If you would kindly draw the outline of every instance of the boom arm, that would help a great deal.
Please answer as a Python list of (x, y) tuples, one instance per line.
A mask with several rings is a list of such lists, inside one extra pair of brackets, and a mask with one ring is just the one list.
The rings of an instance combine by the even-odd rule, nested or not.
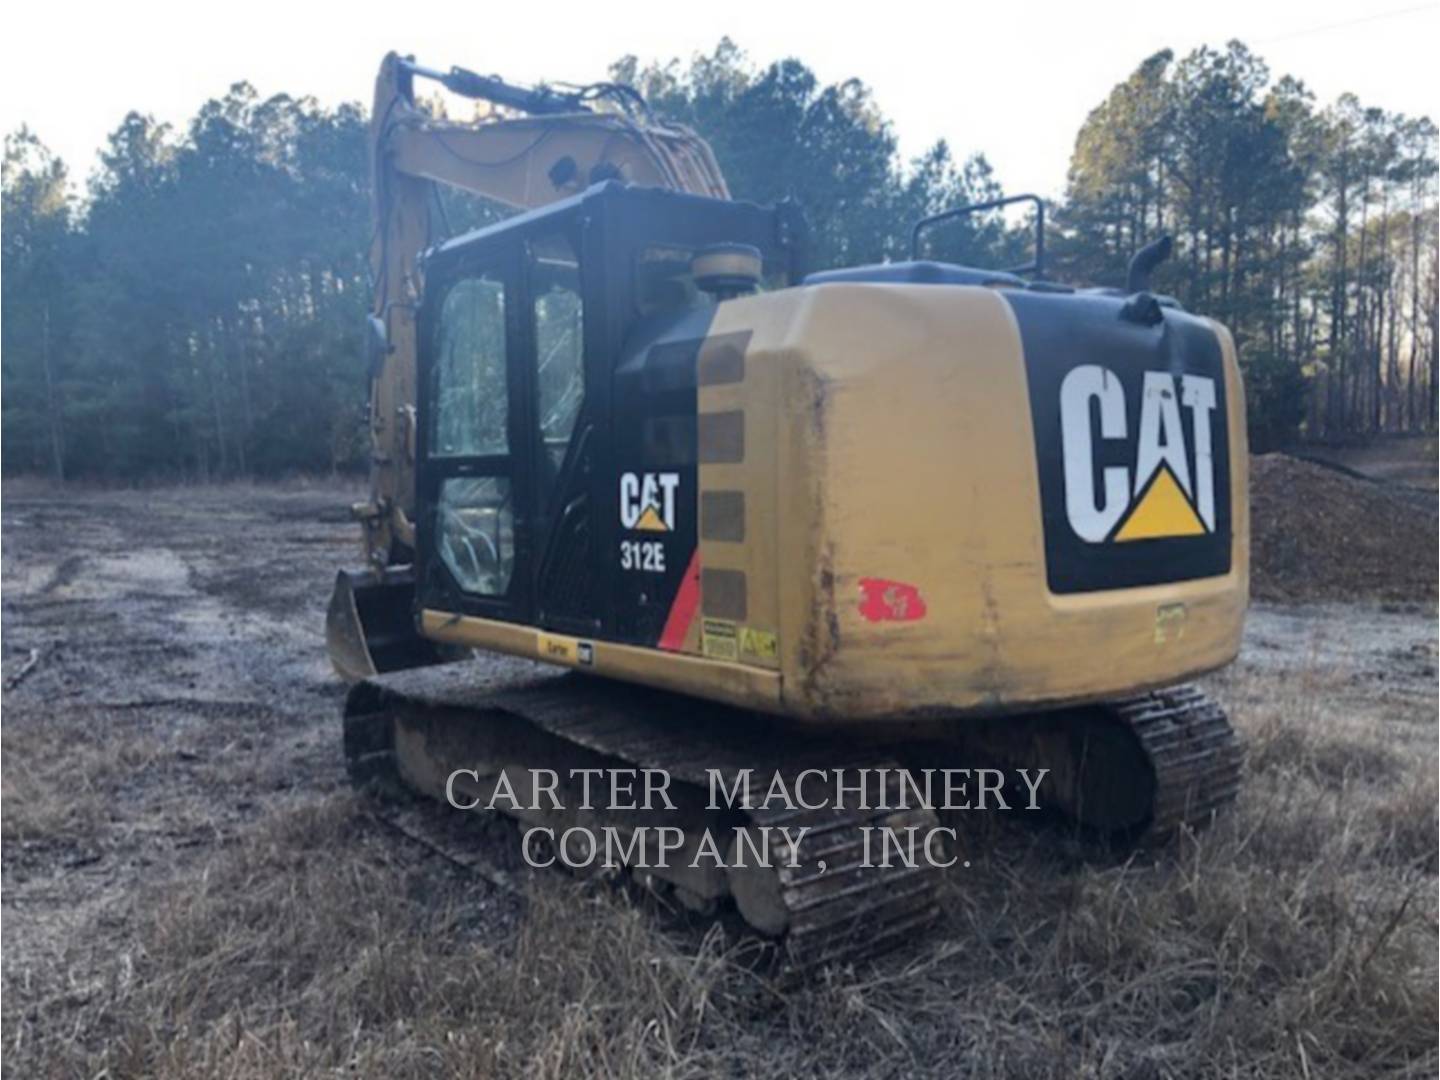
[[(374, 569), (409, 561), (414, 543), (414, 442), (417, 338), (415, 318), (422, 287), (416, 258), (434, 241), (431, 216), (434, 184), (445, 184), (521, 210), (537, 207), (580, 192), (594, 181), (613, 179), (721, 198), (730, 196), (710, 146), (688, 129), (589, 109), (587, 102), (607, 93), (632, 103), (640, 100), (629, 88), (601, 87), (572, 92), (517, 87), (460, 69), (437, 73), (391, 53), (384, 59), (377, 79), (371, 130), (374, 231), (370, 255), (374, 286), (372, 322), (376, 329), (377, 353), (372, 369), (370, 420), (372, 444), (371, 499), (355, 508), (364, 525), (366, 559)], [(455, 93), (535, 114), (466, 124), (434, 119), (415, 103), (415, 77), (437, 80)]]

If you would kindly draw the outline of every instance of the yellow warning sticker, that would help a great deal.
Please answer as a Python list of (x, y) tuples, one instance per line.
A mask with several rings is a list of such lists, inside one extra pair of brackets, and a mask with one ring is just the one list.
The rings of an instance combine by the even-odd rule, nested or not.
[(702, 650), (705, 656), (715, 659), (733, 661), (738, 659), (737, 638), (737, 628), (734, 622), (705, 618), (702, 623)]
[(579, 662), (578, 643), (576, 639), (541, 632), (537, 634), (537, 650), (540, 660), (562, 664), (575, 664)]
[(778, 645), (776, 635), (771, 632), (742, 626), (739, 632), (739, 648), (742, 655), (764, 660), (774, 660), (778, 654)]

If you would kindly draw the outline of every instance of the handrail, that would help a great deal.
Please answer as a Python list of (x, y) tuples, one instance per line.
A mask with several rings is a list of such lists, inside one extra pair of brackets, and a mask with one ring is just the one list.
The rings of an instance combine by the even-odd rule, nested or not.
[(1036, 194), (1026, 193), (950, 209), (919, 220), (911, 229), (911, 259), (919, 258), (920, 236), (924, 229), (939, 222), (965, 216), (977, 212), (999, 208), (1021, 202), (1033, 202), (1036, 208), (1036, 230), (1035, 253), (1032, 262), (1010, 269), (1011, 274), (1033, 273), (1037, 279), (1043, 279), (1045, 209), (1043, 200)]

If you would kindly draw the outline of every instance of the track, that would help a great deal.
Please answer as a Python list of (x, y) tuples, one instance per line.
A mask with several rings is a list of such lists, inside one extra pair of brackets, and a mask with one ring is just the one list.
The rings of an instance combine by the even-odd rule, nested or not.
[[(921, 932), (938, 916), (936, 859), (880, 860), (879, 830), (924, 838), (938, 823), (932, 808), (905, 804), (898, 765), (915, 749), (828, 735), (822, 740), (758, 717), (641, 687), (572, 675), (476, 682), (472, 664), (457, 664), (397, 673), (360, 682), (350, 691), (345, 714), (345, 755), (354, 784), (394, 795), (412, 788), (443, 799), (451, 770), (473, 768), (480, 779), (455, 791), (483, 801), (502, 774), (517, 791), (525, 790), (532, 770), (657, 770), (669, 777), (678, 806), (630, 813), (571, 809), (581, 796), (562, 786), (563, 807), (529, 806), (512, 814), (528, 824), (552, 827), (554, 836), (573, 825), (614, 827), (629, 839), (638, 830), (669, 824), (686, 835), (685, 858), (695, 853), (702, 833), (728, 838), (737, 830), (805, 830), (793, 851), (762, 866), (735, 867), (732, 839), (723, 873), (638, 865), (648, 883), (660, 878), (690, 907), (707, 912), (729, 899), (752, 929), (781, 941), (791, 964), (806, 969), (883, 953)], [(1051, 768), (1046, 797), (1084, 825), (1134, 840), (1157, 841), (1182, 828), (1200, 828), (1236, 796), (1242, 764), (1238, 742), (1222, 710), (1194, 687), (1178, 687), (1105, 705), (991, 723), (983, 751), (1008, 764)], [(774, 777), (793, 791), (807, 768), (869, 776), (874, 787), (863, 798), (805, 810), (762, 799)], [(755, 781), (749, 806), (715, 806), (716, 781), (730, 791), (748, 773)], [(431, 843), (449, 857), (464, 863), (451, 838)], [(414, 815), (399, 827), (414, 836), (423, 818)]]
[[(623, 767), (664, 771), (680, 806), (676, 816), (654, 819), (681, 823), (688, 835), (708, 829), (723, 848), (735, 828), (805, 831), (795, 850), (769, 867), (728, 868), (723, 886), (682, 873), (673, 882), (696, 906), (729, 895), (750, 925), (783, 941), (790, 962), (800, 967), (847, 962), (894, 947), (935, 920), (938, 871), (928, 862), (882, 864), (872, 832), (872, 857), (866, 865), (865, 829), (915, 830), (922, 836), (938, 824), (932, 811), (918, 806), (900, 810), (899, 765), (864, 744), (804, 741), (756, 718), (647, 689), (573, 676), (545, 678), (517, 685), (476, 687), (463, 664), (398, 673), (356, 684), (347, 702), (345, 725), (347, 760), (356, 785), (393, 792), (407, 786), (440, 793), (419, 774), (483, 760), (505, 767), (573, 768)], [(717, 781), (731, 789), (749, 769), (757, 804), (775, 776), (792, 788), (806, 768), (886, 771), (883, 798), (878, 786), (853, 804), (813, 810), (775, 806), (711, 810), (711, 784)], [(516, 740), (521, 723), (555, 738), (556, 742)], [(404, 732), (426, 730), (424, 751)], [(577, 822), (572, 816), (553, 815), (556, 828)], [(565, 756), (565, 746), (582, 748), (579, 756)], [(612, 823), (626, 829), (634, 824), (617, 818)], [(526, 821), (552, 820), (531, 814)]]
[(1182, 828), (1200, 829), (1209, 823), (1213, 816), (1234, 801), (1240, 785), (1243, 755), (1233, 728), (1222, 708), (1193, 685), (1185, 685), (1118, 702), (1112, 707), (1119, 721), (1139, 739), (1154, 772), (1154, 801), (1145, 839), (1161, 840)]

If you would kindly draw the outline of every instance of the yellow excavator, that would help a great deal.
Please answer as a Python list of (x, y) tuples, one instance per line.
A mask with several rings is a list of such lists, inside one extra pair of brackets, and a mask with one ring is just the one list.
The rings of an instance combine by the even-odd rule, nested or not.
[[(642, 877), (695, 910), (731, 909), (806, 966), (883, 950), (916, 935), (937, 913), (935, 860), (874, 859), (872, 837), (933, 828), (934, 806), (902, 797), (935, 767), (981, 760), (1039, 777), (1038, 798), (1087, 829), (1139, 841), (1202, 825), (1236, 796), (1242, 755), (1224, 711), (1186, 681), (1235, 657), (1248, 601), (1247, 447), (1242, 382), (1229, 332), (1149, 289), (1149, 274), (1170, 249), (1165, 239), (1137, 254), (1125, 289), (1076, 289), (1044, 279), (1044, 207), (1032, 195), (953, 210), (915, 224), (911, 260), (806, 273), (801, 215), (731, 199), (713, 153), (694, 132), (657, 120), (630, 87), (523, 88), (457, 68), (433, 71), (392, 53), (380, 67), (372, 123), (374, 202), (370, 499), (358, 507), (366, 566), (339, 573), (326, 627), (332, 661), (350, 682), (343, 736), (351, 776), (359, 786), (409, 789), (466, 805), (514, 792), (501, 808), (567, 842), (601, 826), (644, 854), (657, 828), (679, 853)], [(926, 231), (943, 221), (1023, 199), (1036, 202), (1034, 261), (1010, 271), (922, 259)], [(850, 775), (879, 785), (866, 799), (715, 799), (745, 781)], [(461, 236), (437, 235), (438, 186), (481, 195), (518, 213)], [(667, 798), (652, 805), (601, 800), (577, 785), (608, 770), (645, 770), (668, 778)], [(804, 826), (802, 842), (769, 858), (692, 859), (717, 834), (742, 850), (757, 831)], [(492, 107), (475, 123), (439, 119), (416, 100), (419, 79)]]

